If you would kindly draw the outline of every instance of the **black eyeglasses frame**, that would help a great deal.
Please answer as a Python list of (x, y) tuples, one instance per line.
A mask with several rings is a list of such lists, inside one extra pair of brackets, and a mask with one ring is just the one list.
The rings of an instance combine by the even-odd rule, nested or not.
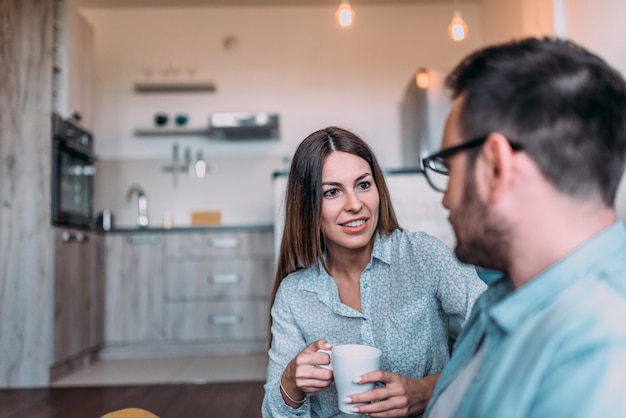
[[(445, 193), (447, 189), (443, 189), (436, 185), (428, 175), (429, 170), (430, 170), (443, 175), (449, 175), (447, 167), (445, 171), (440, 169), (434, 164), (430, 164), (431, 161), (437, 161), (441, 162), (441, 166), (444, 167), (443, 160), (461, 151), (466, 150), (483, 145), (490, 135), (485, 135), (465, 142), (458, 145), (443, 149), (422, 159), (424, 173), (428, 183), (433, 189), (439, 192)], [(511, 140), (507, 138), (508, 143), (514, 151), (519, 151), (524, 149), (524, 146), (518, 142)]]

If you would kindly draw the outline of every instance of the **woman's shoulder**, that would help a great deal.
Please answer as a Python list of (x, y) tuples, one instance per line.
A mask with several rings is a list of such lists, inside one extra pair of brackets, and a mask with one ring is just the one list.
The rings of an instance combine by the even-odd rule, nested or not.
[(386, 262), (394, 264), (399, 263), (405, 265), (418, 265), (424, 267), (432, 263), (448, 262), (452, 262), (454, 258), (453, 252), (439, 239), (423, 231), (395, 230), (391, 234), (379, 236), (374, 248), (375, 256)]
[(290, 273), (286, 276), (284, 278), (281, 283), (282, 284), (288, 284), (292, 285), (299, 282), (305, 277), (309, 275), (309, 272), (310, 268), (304, 268), (297, 270)]
[(438, 238), (423, 231), (412, 231), (404, 229), (400, 230), (398, 229), (388, 236), (388, 241), (394, 245), (401, 245), (410, 246), (422, 249), (433, 248), (439, 250), (443, 249), (447, 251), (451, 251), (447, 245), (443, 241)]
[(398, 242), (392, 251), (398, 254), (403, 253), (409, 253), (415, 261), (426, 266), (430, 266), (433, 268), (438, 268), (442, 265), (447, 266), (462, 266), (456, 257), (453, 250), (440, 239), (423, 231), (411, 231), (405, 230), (393, 235)]
[(302, 268), (297, 270), (290, 273), (284, 277), (280, 284), (280, 288), (287, 289), (296, 289), (300, 287), (300, 284), (306, 281), (310, 281), (313, 277), (317, 277), (319, 273), (315, 267), (311, 266), (312, 267)]

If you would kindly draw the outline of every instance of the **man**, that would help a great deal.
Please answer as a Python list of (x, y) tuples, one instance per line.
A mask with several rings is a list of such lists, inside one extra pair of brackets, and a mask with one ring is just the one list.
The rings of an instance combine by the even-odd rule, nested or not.
[(442, 151), (423, 160), (428, 181), (435, 189), (445, 192), (443, 200), (457, 238), (456, 253), (461, 261), (502, 271), (504, 275), (480, 297), (458, 341), (452, 359), (442, 373), (425, 416), (432, 417), (501, 417), (626, 417), (626, 227), (616, 214), (613, 203), (626, 161), (626, 85), (622, 77), (598, 57), (567, 41), (544, 39), (527, 39), (482, 49), (463, 60), (446, 80), (455, 98), (444, 129)]

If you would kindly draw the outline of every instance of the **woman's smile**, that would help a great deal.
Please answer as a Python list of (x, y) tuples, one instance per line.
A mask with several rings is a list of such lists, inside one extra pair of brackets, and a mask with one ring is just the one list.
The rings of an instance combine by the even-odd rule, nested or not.
[(350, 233), (357, 233), (361, 232), (367, 228), (367, 224), (368, 220), (369, 219), (364, 218), (353, 220), (339, 225), (344, 229), (345, 232)]

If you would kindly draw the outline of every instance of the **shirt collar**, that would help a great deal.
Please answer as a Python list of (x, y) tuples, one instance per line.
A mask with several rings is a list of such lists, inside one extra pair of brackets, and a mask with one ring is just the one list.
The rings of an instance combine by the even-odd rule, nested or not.
[[(595, 235), (565, 257), (541, 273), (517, 290), (510, 289), (510, 294), (499, 301), (495, 300), (488, 314), (495, 323), (505, 332), (509, 333), (524, 322), (529, 315), (548, 306), (555, 298), (562, 291), (578, 281), (592, 270), (603, 268), (607, 257), (619, 251), (623, 252), (626, 247), (626, 229), (622, 220), (617, 222)], [(500, 284), (501, 280), (495, 283)]]
[(393, 252), (392, 245), (390, 241), (389, 236), (385, 235), (376, 234), (374, 245), (372, 252), (372, 260), (369, 262), (371, 263), (373, 259), (377, 259), (389, 265), (394, 255)]
[[(311, 268), (319, 268), (319, 274), (313, 274), (305, 280), (300, 281), (299, 285), (300, 289), (318, 294), (318, 299), (330, 306), (335, 308), (339, 300), (337, 287), (332, 278), (319, 261), (317, 265)], [(379, 260), (387, 264), (390, 264), (393, 256), (392, 251), (392, 246), (387, 236), (376, 234), (370, 262), (368, 265), (372, 263), (374, 259)]]

